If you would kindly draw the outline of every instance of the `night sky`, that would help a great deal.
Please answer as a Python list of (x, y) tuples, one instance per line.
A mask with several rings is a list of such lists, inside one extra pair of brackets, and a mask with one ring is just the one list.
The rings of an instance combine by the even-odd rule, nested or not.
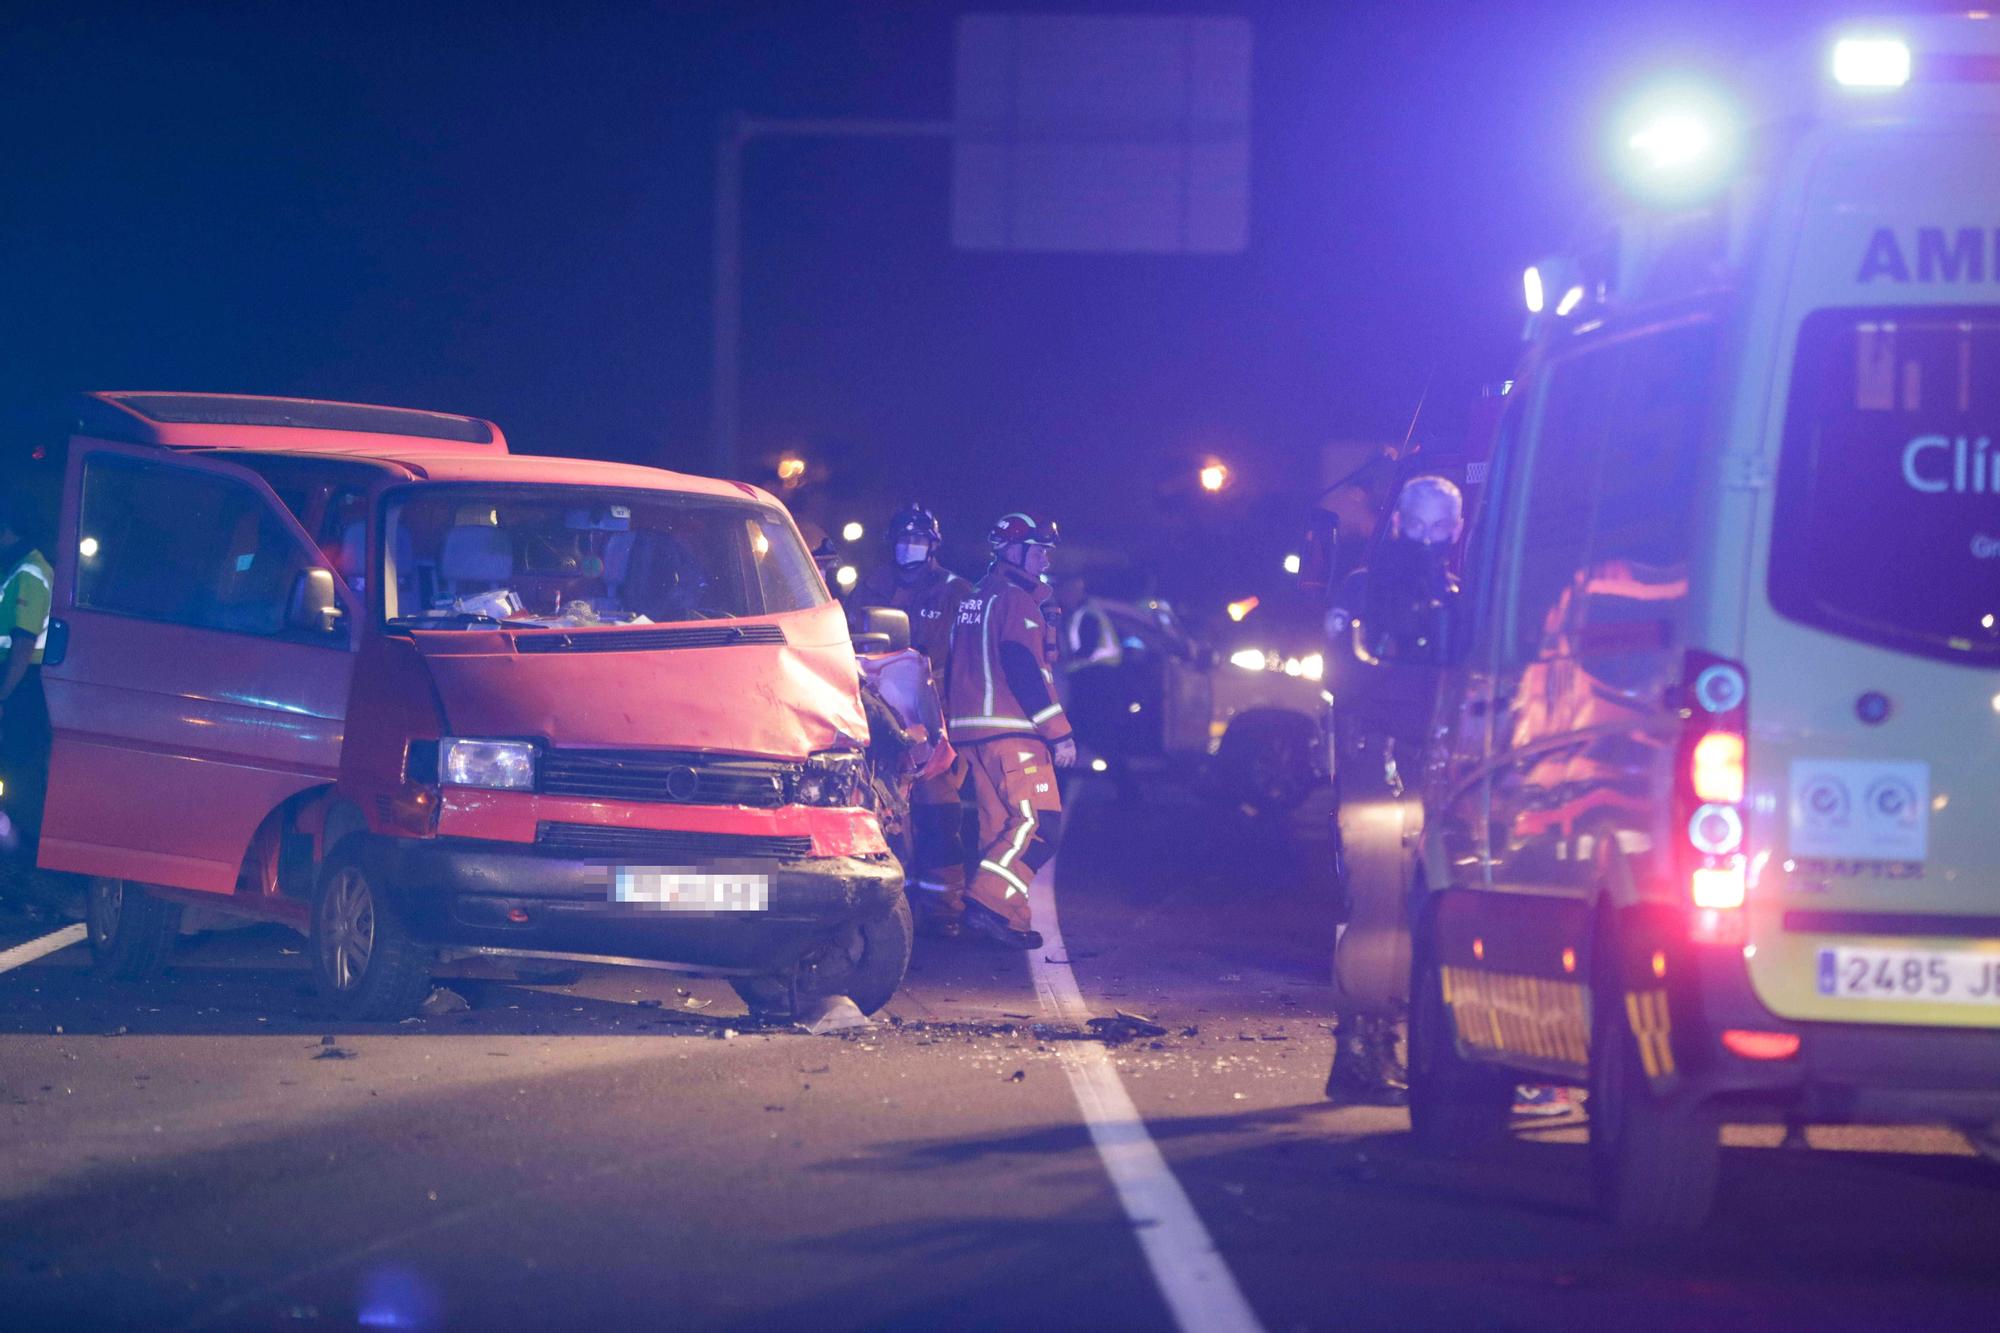
[[(954, 16), (989, 5), (16, 5), (0, 42), (0, 274), (7, 308), (0, 359), (0, 433), (8, 455), (58, 434), (65, 395), (86, 388), (168, 388), (307, 395), (456, 410), (497, 419), (518, 448), (701, 468), (706, 443), (712, 145), (724, 114), (949, 116)], [(1255, 29), (1251, 247), (1239, 257), (1055, 256), (956, 252), (949, 240), (949, 151), (942, 142), (754, 144), (746, 185), (743, 441), (747, 460), (790, 446), (835, 464), (841, 504), (862, 512), (919, 493), (943, 512), (959, 549), (1000, 508), (1032, 503), (1054, 511), (1080, 540), (1103, 549), (1190, 553), (1185, 515), (1159, 499), (1160, 482), (1212, 451), (1239, 469), (1238, 521), (1255, 495), (1304, 497), (1325, 440), (1400, 438), (1427, 383), (1423, 436), (1450, 436), (1478, 384), (1504, 376), (1519, 327), (1521, 266), (1561, 245), (1581, 208), (1608, 186), (1604, 124), (1624, 93), (1662, 68), (1729, 73), (1740, 57), (1823, 22), (1829, 8), (1700, 2), (1090, 6), (1083, 13), (1242, 13)]]

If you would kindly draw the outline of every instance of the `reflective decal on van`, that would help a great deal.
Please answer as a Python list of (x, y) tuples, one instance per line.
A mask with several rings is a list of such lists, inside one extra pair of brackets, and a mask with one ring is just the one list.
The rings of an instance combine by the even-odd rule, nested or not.
[(1792, 761), (1790, 772), (1790, 851), (1794, 856), (1877, 861), (1923, 862), (1927, 857), (1930, 769), (1927, 762), (1803, 759)]

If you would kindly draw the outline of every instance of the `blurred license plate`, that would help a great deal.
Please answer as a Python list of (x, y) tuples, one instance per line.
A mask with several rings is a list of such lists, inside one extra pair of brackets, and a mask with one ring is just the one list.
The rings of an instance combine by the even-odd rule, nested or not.
[(614, 867), (612, 873), (611, 902), (651, 906), (664, 910), (709, 911), (765, 911), (769, 909), (769, 881), (766, 875), (741, 873), (713, 873), (655, 867)]
[(1963, 951), (1837, 947), (1819, 949), (1817, 987), (1820, 994), (1848, 998), (1953, 1003), (2000, 1004), (2000, 954)]

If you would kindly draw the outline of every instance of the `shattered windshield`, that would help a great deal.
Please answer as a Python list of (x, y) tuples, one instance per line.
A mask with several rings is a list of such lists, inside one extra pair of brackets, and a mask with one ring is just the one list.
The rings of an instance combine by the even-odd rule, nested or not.
[(388, 624), (427, 629), (625, 625), (752, 617), (811, 608), (827, 596), (788, 519), (777, 509), (756, 503), (677, 494), (569, 488), (423, 486), (391, 497), (385, 513), (383, 616)]

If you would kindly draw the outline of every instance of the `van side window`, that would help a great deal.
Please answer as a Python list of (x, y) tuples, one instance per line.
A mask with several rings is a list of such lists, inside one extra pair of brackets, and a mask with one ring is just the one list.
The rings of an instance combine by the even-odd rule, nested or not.
[(292, 535), (257, 493), (229, 479), (195, 471), (102, 458), (85, 463), (79, 526), (81, 546), (76, 594), (78, 606), (202, 628), (273, 637), (286, 636), (285, 610), (294, 582), (308, 564)]
[(1511, 665), (1539, 657), (1545, 642), (1559, 636), (1573, 609), (1571, 591), (1587, 568), (1597, 465), (1616, 373), (1616, 351), (1608, 349), (1586, 353), (1557, 364), (1549, 380), (1527, 462), (1526, 501), (1522, 513), (1505, 661)]

